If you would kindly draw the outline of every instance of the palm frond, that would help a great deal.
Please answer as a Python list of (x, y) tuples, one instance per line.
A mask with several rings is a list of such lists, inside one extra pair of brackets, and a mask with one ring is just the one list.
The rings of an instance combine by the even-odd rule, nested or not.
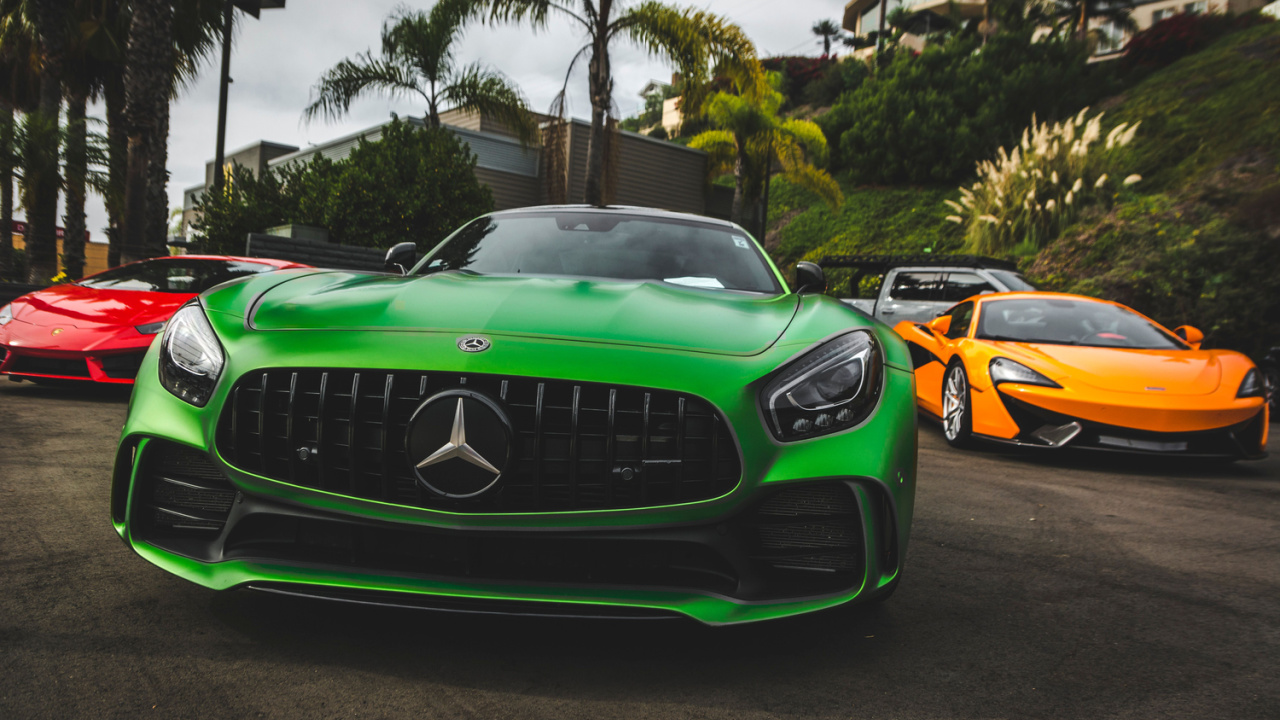
[(784, 177), (794, 184), (814, 192), (827, 205), (833, 210), (838, 210), (844, 200), (842, 192), (836, 180), (826, 172), (808, 164), (802, 164), (784, 172)]
[(695, 136), (689, 143), (689, 147), (701, 150), (708, 154), (708, 175), (712, 178), (733, 171), (737, 153), (737, 143), (733, 133), (726, 130), (710, 130)]
[(474, 111), (481, 115), (495, 119), (514, 132), (525, 146), (537, 143), (539, 130), (538, 125), (518, 87), (504, 76), (477, 63), (464, 68), (441, 93), (441, 99), (459, 109)]
[(759, 64), (754, 45), (741, 28), (724, 18), (706, 11), (691, 9), (680, 10), (655, 0), (649, 0), (626, 10), (609, 27), (610, 38), (621, 34), (654, 56), (670, 60), (681, 73), (685, 82), (685, 107), (700, 108), (714, 74), (726, 74), (744, 88), (753, 92), (763, 79), (763, 72)]
[(420, 95), (430, 103), (434, 100), (424, 89), (414, 68), (399, 65), (385, 59), (376, 58), (367, 52), (351, 60), (343, 60), (326, 72), (313, 90), (314, 101), (304, 110), (304, 119), (308, 121), (318, 116), (337, 119), (347, 112), (352, 101), (364, 94), (377, 91), (388, 93), (393, 97), (411, 94)]
[(593, 21), (574, 11), (569, 0), (471, 0), (473, 11), (478, 14), (487, 14), (490, 23), (527, 22), (533, 29), (544, 29), (547, 25), (549, 16), (554, 13), (560, 14), (573, 20), (590, 32), (593, 28)]
[(828, 145), (824, 134), (819, 126), (811, 121), (795, 119), (788, 119), (782, 123), (779, 129), (780, 133), (793, 139), (803, 147), (808, 162), (820, 167), (826, 165), (828, 158)]

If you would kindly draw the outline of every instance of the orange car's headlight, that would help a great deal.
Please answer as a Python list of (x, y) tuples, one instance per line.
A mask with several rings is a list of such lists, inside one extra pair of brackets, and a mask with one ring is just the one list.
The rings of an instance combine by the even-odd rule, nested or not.
[(994, 386), (1005, 382), (1028, 385), (1034, 385), (1053, 388), (1062, 388), (1059, 384), (1040, 373), (1026, 366), (1006, 358), (999, 357), (990, 361), (989, 370)]
[(1256, 367), (1248, 371), (1245, 376), (1237, 393), (1237, 398), (1266, 397), (1266, 388), (1261, 376)]

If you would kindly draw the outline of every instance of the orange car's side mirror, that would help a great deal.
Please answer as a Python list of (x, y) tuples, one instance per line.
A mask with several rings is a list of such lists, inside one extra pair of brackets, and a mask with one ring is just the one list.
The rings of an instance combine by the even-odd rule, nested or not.
[(929, 322), (928, 327), (934, 332), (939, 335), (946, 335), (950, 329), (952, 317), (948, 314), (936, 318)]
[(1186, 325), (1175, 328), (1174, 333), (1194, 349), (1199, 350), (1204, 337), (1203, 332), (1193, 326)]

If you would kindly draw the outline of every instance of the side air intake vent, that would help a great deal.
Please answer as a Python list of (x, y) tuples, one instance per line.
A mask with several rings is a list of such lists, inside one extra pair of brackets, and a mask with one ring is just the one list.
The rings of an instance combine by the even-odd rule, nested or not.
[(138, 519), (145, 536), (210, 536), (219, 533), (226, 522), (235, 497), (235, 490), (206, 454), (194, 449), (153, 439), (146, 447), (135, 499), (134, 517)]
[(755, 513), (754, 523), (756, 554), (752, 557), (774, 575), (786, 576), (804, 584), (838, 589), (849, 586), (861, 576), (865, 554), (861, 520), (857, 503), (850, 488), (842, 483), (816, 483), (783, 490), (765, 500)]

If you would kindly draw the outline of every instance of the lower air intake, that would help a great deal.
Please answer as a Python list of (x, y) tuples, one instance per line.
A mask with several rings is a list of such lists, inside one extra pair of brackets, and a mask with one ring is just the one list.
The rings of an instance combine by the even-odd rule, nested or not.
[(235, 498), (235, 490), (206, 454), (191, 448), (154, 439), (146, 447), (134, 501), (146, 509), (134, 511), (146, 536), (205, 536), (216, 535), (224, 527)]
[(822, 483), (799, 486), (781, 491), (764, 501), (755, 513), (755, 542), (757, 551), (754, 558), (776, 574), (791, 576), (811, 576), (807, 583), (831, 585), (833, 589), (846, 586), (861, 575), (865, 556), (861, 517), (852, 490), (844, 483)]

